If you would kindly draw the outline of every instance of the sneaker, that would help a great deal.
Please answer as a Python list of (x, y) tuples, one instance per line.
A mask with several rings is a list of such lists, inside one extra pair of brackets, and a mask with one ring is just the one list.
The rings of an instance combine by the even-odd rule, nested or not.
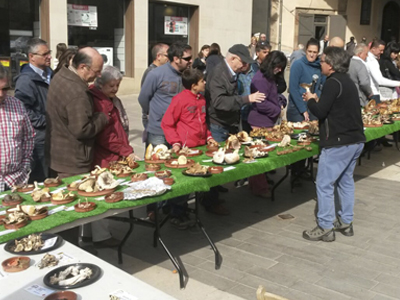
[(353, 236), (354, 234), (352, 221), (350, 224), (343, 223), (339, 216), (338, 219), (335, 220), (333, 224), (335, 232), (336, 231), (338, 231), (342, 233), (343, 235), (348, 236)]
[(170, 219), (170, 224), (174, 226), (176, 228), (180, 230), (185, 230), (189, 228), (189, 226), (187, 222), (185, 222), (179, 218), (175, 218), (175, 217)]
[(248, 185), (248, 179), (246, 178), (247, 179), (242, 179), (235, 182), (235, 184), (234, 184), (236, 188), (238, 188)]
[(331, 229), (322, 229), (321, 227), (317, 226), (314, 229), (310, 230), (305, 230), (303, 233), (303, 238), (304, 238), (311, 241), (319, 241), (321, 240), (327, 242), (331, 242), (335, 240), (335, 232), (333, 228)]
[(222, 205), (221, 204), (217, 204), (209, 207), (206, 207), (206, 211), (219, 215), (228, 215), (230, 214), (229, 210)]

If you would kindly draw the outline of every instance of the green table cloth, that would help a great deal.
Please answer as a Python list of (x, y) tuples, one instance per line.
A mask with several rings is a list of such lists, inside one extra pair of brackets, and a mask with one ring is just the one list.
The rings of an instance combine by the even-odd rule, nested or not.
[[(170, 169), (175, 182), (171, 190), (164, 194), (159, 196), (130, 201), (123, 201), (115, 203), (108, 203), (104, 201), (98, 201), (93, 198), (88, 198), (97, 204), (96, 209), (90, 212), (84, 213), (78, 213), (74, 211), (62, 211), (49, 216), (41, 220), (32, 221), (26, 226), (14, 232), (0, 236), (0, 243), (26, 235), (37, 232), (42, 232), (79, 219), (92, 216), (100, 215), (110, 209), (123, 208), (133, 208), (191, 193), (192, 192), (203, 192), (208, 191), (212, 187), (252, 176), (292, 164), (297, 161), (311, 157), (319, 153), (319, 147), (317, 143), (311, 143), (312, 151), (302, 150), (284, 155), (278, 156), (276, 150), (270, 152), (268, 157), (257, 159), (255, 163), (240, 163), (233, 165), (234, 169), (205, 178), (201, 177), (190, 177), (182, 174), (182, 169), (174, 169), (166, 168), (163, 164), (161, 170)], [(392, 124), (386, 125), (376, 128), (366, 128), (365, 133), (368, 142), (369, 141), (400, 130), (400, 120)], [(204, 162), (202, 161), (212, 159), (204, 154), (200, 156), (190, 158), (204, 165), (215, 165), (211, 162)], [(20, 193), (24, 200), (23, 205), (36, 204), (29, 195)], [(63, 180), (64, 186), (81, 178), (81, 176), (75, 176)], [(144, 162), (139, 162), (140, 167), (134, 170), (138, 173), (144, 172)], [(65, 206), (72, 206), (77, 204), (79, 198), (83, 200), (85, 197), (79, 196), (77, 200)], [(204, 152), (208, 150), (204, 147), (197, 147)], [(121, 185), (117, 190), (122, 190), (127, 187)], [(0, 226), (0, 232), (5, 230), (4, 226)], [(243, 155), (243, 149), (239, 152)], [(241, 155), (241, 162), (244, 158)], [(0, 211), (5, 210), (4, 206)], [(54, 190), (60, 187), (50, 189)], [(295, 144), (294, 140), (291, 144)]]

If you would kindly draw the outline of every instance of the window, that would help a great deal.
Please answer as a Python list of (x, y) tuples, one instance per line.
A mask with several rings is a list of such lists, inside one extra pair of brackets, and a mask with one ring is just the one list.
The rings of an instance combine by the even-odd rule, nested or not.
[[(104, 58), (104, 65), (112, 65), (119, 68), (121, 72), (125, 72), (125, 35), (124, 16), (126, 0), (116, 0), (112, 1), (106, 0), (68, 0), (68, 45), (77, 47), (88, 46), (96, 48)], [(74, 14), (82, 17), (73, 17)], [(81, 8), (82, 14), (78, 13)]]
[(370, 25), (371, 12), (372, 0), (362, 0), (361, 6), (360, 21), (360, 25)]

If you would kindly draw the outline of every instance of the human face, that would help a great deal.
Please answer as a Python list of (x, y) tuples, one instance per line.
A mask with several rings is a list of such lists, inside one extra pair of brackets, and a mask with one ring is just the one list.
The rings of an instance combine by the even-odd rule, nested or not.
[(169, 62), (169, 60), (167, 52), (169, 47), (164, 47), (158, 54), (158, 60), (160, 65), (167, 64), (165, 63)]
[(110, 98), (114, 98), (115, 97), (117, 92), (118, 92), (121, 81), (122, 80), (117, 80), (113, 79), (115, 80), (111, 80), (106, 83), (102, 85), (101, 90), (104, 94)]
[(8, 79), (6, 78), (2, 79), (0, 79), (0, 103), (1, 105), (4, 101), (7, 95), (7, 92), (9, 88)]
[(51, 62), (51, 57), (52, 59), (51, 52), (47, 45), (38, 45), (40, 46), (36, 47), (36, 52), (34, 53), (30, 53), (29, 55), (30, 63), (36, 67), (44, 70), (45, 69), (50, 66)]
[(370, 52), (374, 55), (379, 59), (382, 54), (383, 54), (385, 47), (384, 45), (379, 45), (378, 47), (374, 47), (370, 49)]
[(273, 71), (275, 76), (277, 74), (281, 72), (282, 72), (282, 67), (278, 66), (276, 67), (275, 67)]
[(309, 62), (313, 62), (317, 59), (318, 55), (318, 46), (314, 45), (309, 45), (307, 49), (306, 50), (306, 57)]
[(195, 84), (193, 88), (196, 92), (196, 94), (202, 92), (206, 91), (205, 90), (205, 86), (206, 82), (205, 82), (204, 78), (203, 78), (199, 80), (196, 85)]
[(236, 73), (239, 73), (244, 71), (248, 68), (248, 64), (242, 61), (240, 57), (235, 55), (232, 60), (233, 64), (231, 66), (232, 70)]
[(176, 63), (180, 72), (182, 72), (188, 68), (189, 68), (192, 63), (192, 51), (190, 50), (184, 52), (182, 57), (177, 60)]
[(368, 55), (368, 47), (365, 47), (363, 51), (358, 55), (362, 60), (366, 61), (366, 59)]
[(390, 55), (391, 60), (396, 60), (398, 56), (398, 53), (394, 52), (393, 51)]
[(87, 65), (85, 65), (85, 69), (86, 71), (84, 75), (84, 80), (89, 83), (90, 82), (92, 82), (97, 78), (101, 76), (101, 72), (103, 67), (103, 60), (101, 56), (100, 55), (98, 56), (93, 57), (91, 66)]
[(258, 61), (261, 63), (268, 55), (270, 51), (270, 49), (266, 48), (267, 49), (263, 49), (257, 53)]
[(204, 58), (208, 57), (208, 56), (210, 49), (211, 48), (207, 48), (203, 50), (202, 49), (202, 53)]
[(331, 75), (332, 71), (332, 67), (328, 64), (327, 64), (325, 60), (326, 56), (324, 53), (321, 57), (320, 61), (321, 65), (321, 73), (326, 76), (327, 76)]
[(260, 41), (266, 41), (266, 35), (265, 34), (261, 34), (260, 37)]

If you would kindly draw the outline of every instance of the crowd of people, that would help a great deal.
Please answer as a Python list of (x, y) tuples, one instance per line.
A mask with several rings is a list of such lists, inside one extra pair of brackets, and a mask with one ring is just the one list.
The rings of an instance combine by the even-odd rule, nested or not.
[[(356, 161), (362, 151), (365, 142), (360, 107), (370, 100), (382, 101), (399, 97), (400, 73), (396, 63), (400, 48), (394, 41), (386, 49), (383, 41), (376, 39), (369, 46), (364, 43), (356, 44), (354, 37), (345, 45), (342, 38), (325, 36), (321, 41), (313, 38), (293, 52), (290, 60), (289, 88), (284, 77), (285, 68), (289, 62), (283, 52), (272, 51), (264, 33), (259, 38), (253, 37), (249, 46), (234, 44), (223, 56), (217, 43), (202, 46), (196, 58), (190, 45), (178, 42), (169, 45), (161, 43), (153, 46), (151, 53), (153, 61), (143, 75), (138, 99), (142, 110), (143, 142), (155, 146), (163, 144), (177, 152), (184, 146), (192, 147), (223, 142), (232, 134), (261, 127), (270, 129), (284, 118), (293, 122), (319, 120), (321, 152), (317, 178), (318, 210), (316, 228), (303, 232), (303, 237), (310, 240), (334, 241), (336, 230), (348, 235), (353, 235), (354, 180), (353, 174)], [(103, 67), (102, 56), (93, 48), (70, 49), (61, 45), (57, 55), (58, 63), (54, 71), (50, 68), (51, 52), (46, 42), (35, 37), (27, 43), (28, 64), (24, 65), (16, 79), (15, 96), (7, 96), (8, 82), (7, 70), (0, 64), (0, 123), (2, 127), (0, 146), (0, 192), (28, 182), (41, 181), (50, 176), (68, 177), (89, 172), (96, 165), (108, 167), (109, 162), (125, 157), (134, 160), (140, 159), (129, 144), (129, 121), (122, 103), (116, 95), (123, 76), (117, 68), (110, 66)], [(194, 225), (186, 213), (187, 196), (169, 200), (173, 225), (181, 230)], [(203, 195), (202, 203), (206, 210), (217, 215), (228, 215), (229, 211), (218, 194), (228, 190), (219, 185)], [(270, 198), (267, 173), (248, 178), (249, 189), (254, 195)], [(94, 242), (104, 242), (109, 245), (117, 244), (108, 231), (106, 221), (102, 220), (91, 224)], [(301, 185), (301, 178), (307, 177), (304, 160), (291, 165), (294, 184)], [(335, 215), (334, 198), (335, 185), (342, 205)], [(158, 206), (148, 206), (149, 218)], [(311, 90), (306, 92), (303, 83), (311, 84)], [(288, 89), (288, 99), (282, 94)], [(390, 145), (383, 139), (382, 145)]]

